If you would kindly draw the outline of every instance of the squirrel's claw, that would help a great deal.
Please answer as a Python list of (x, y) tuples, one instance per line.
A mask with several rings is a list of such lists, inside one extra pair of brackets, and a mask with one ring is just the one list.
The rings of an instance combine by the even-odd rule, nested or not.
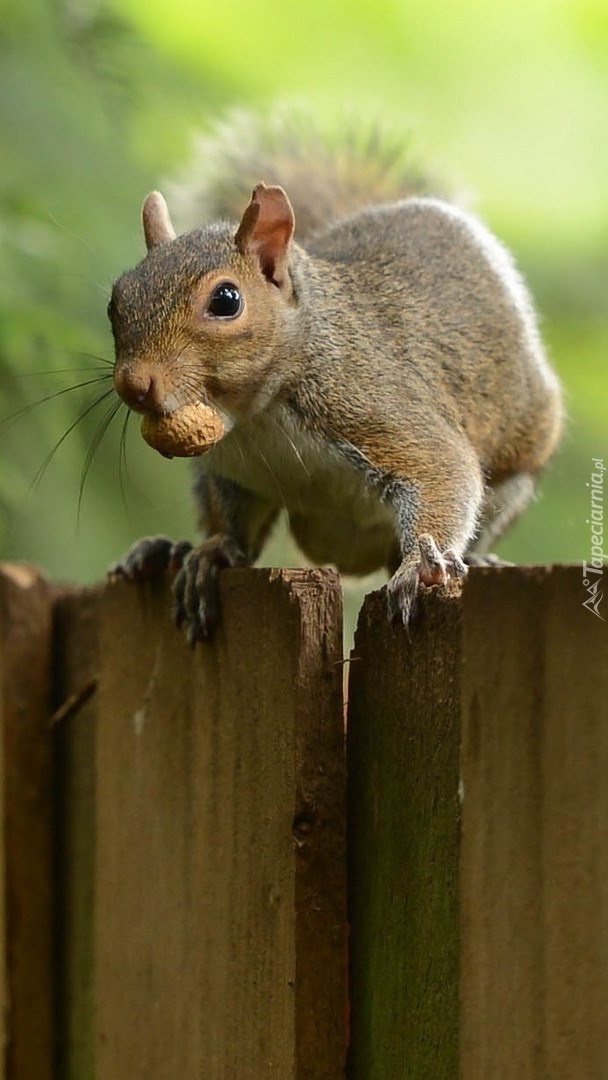
[(423, 534), (418, 537), (418, 542), (420, 553), (420, 581), (424, 586), (441, 585), (446, 584), (448, 578), (459, 579), (466, 577), (468, 570), (463, 560), (451, 548), (441, 554), (432, 536), (428, 534)]
[(389, 619), (394, 622), (401, 621), (407, 629), (414, 613), (419, 584), (419, 563), (415, 560), (409, 560), (403, 562), (387, 583), (387, 602)]
[(229, 537), (215, 537), (187, 553), (173, 583), (173, 618), (178, 628), (184, 628), (187, 640), (191, 646), (210, 637), (219, 621), (220, 611), (218, 574), (221, 569), (246, 565), (248, 561), (234, 540)]
[(187, 541), (175, 542), (164, 535), (139, 539), (129, 550), (124, 557), (108, 569), (108, 580), (125, 579), (131, 581), (137, 581), (161, 575), (167, 571), (174, 572), (178, 570), (193, 545)]
[(219, 596), (217, 576), (218, 568), (216, 563), (208, 554), (197, 549), (193, 549), (186, 558), (173, 583), (173, 618), (178, 629), (185, 629), (187, 641), (190, 646), (208, 638), (219, 619)]
[(433, 537), (428, 534), (422, 534), (418, 537), (419, 559), (414, 557), (404, 560), (387, 584), (388, 616), (393, 621), (401, 621), (407, 629), (415, 613), (416, 599), (420, 589), (437, 585), (445, 585), (449, 579), (462, 580), (468, 573), (467, 567), (461, 558), (451, 548), (441, 553)]
[(234, 540), (229, 537), (215, 537), (196, 548), (187, 540), (175, 542), (164, 536), (142, 538), (132, 546), (123, 558), (108, 570), (109, 580), (123, 579), (135, 582), (168, 573), (175, 575), (172, 587), (173, 599), (172, 615), (178, 628), (184, 628), (188, 642), (193, 647), (197, 641), (208, 640), (218, 622), (220, 614), (218, 576), (220, 569), (246, 564), (247, 560)]

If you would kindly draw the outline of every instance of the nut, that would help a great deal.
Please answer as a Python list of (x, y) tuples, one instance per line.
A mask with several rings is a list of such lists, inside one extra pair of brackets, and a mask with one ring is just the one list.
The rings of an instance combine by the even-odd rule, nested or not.
[(141, 426), (141, 433), (146, 442), (164, 456), (190, 457), (199, 455), (210, 449), (225, 433), (225, 424), (214, 409), (202, 403), (192, 403), (184, 406), (167, 415), (144, 415)]

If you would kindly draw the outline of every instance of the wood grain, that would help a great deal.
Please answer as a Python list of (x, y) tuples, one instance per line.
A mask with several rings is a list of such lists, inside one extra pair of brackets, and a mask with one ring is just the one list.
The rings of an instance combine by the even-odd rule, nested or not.
[(608, 636), (608, 626), (581, 606), (585, 596), (580, 567), (480, 571), (473, 576), (465, 594), (462, 776), (464, 789), (461, 876), (462, 947), (462, 1080), (603, 1080), (608, 1074)]
[(148, 586), (137, 592), (121, 584), (108, 588), (103, 601), (96, 773), (97, 844), (95, 878), (96, 1080), (225, 1080), (230, 1079), (335, 1080), (343, 1075), (345, 1036), (345, 931), (344, 764), (341, 695), (341, 608), (338, 578), (329, 571), (228, 571), (222, 577), (223, 623), (214, 641), (191, 652), (170, 622), (167, 591)]
[(51, 676), (51, 590), (41, 575), (30, 567), (4, 564), (0, 569), (0, 980), (2, 1040), (0, 1074), (6, 1080), (52, 1080), (54, 1044), (53, 1027), (52, 922), (52, 844), (53, 788), (50, 716)]
[(460, 606), (458, 597), (445, 597), (434, 591), (421, 598), (419, 616), (409, 639), (404, 629), (387, 622), (385, 593), (368, 596), (361, 614), (350, 667), (348, 730), (350, 901), (351, 945), (351, 1044), (349, 1080), (453, 1080), (458, 1076), (458, 907), (459, 809), (458, 805), (459, 723)]
[(582, 568), (576, 567), (479, 569), (471, 572), (461, 599), (426, 595), (411, 640), (386, 624), (383, 596), (369, 598), (362, 613), (351, 671), (348, 740), (352, 1022), (349, 1080), (437, 1080), (606, 1080), (608, 1056), (608, 627), (583, 607)]
[(56, 812), (54, 873), (55, 897), (55, 953), (57, 1080), (93, 1080), (95, 1073), (94, 1050), (94, 879), (96, 832), (95, 812), (96, 732), (98, 709), (100, 591), (73, 589), (56, 600), (54, 615), (54, 704), (53, 723), (55, 768)]
[[(213, 643), (190, 651), (170, 620), (167, 587), (115, 585), (96, 593), (57, 594), (31, 569), (11, 566), (0, 573), (0, 978), (3, 1080), (343, 1080), (345, 1060), (345, 773), (342, 714), (341, 607), (338, 579), (328, 571), (229, 571), (222, 575), (223, 623)], [(411, 636), (387, 624), (384, 595), (367, 598), (350, 666), (348, 754), (352, 1020), (348, 1080), (605, 1080), (608, 1051), (608, 639), (606, 624), (583, 608), (580, 567), (476, 569), (460, 595), (426, 591)]]

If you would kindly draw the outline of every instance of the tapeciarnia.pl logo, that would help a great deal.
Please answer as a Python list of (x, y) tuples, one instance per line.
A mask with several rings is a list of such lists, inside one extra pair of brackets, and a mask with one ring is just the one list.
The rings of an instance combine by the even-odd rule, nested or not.
[(588, 595), (582, 605), (605, 622), (605, 617), (600, 611), (600, 607), (603, 597), (603, 579), (605, 554), (603, 549), (604, 531), (604, 475), (606, 468), (603, 458), (592, 458), (593, 468), (590, 481), (586, 486), (590, 489), (591, 503), (590, 518), (585, 521), (591, 528), (591, 559), (583, 562), (583, 585)]

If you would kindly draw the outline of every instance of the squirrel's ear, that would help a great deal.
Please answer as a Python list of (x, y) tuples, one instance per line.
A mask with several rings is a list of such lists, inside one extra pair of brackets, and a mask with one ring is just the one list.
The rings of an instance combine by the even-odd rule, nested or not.
[(251, 201), (244, 213), (243, 217), (235, 237), (236, 248), (243, 254), (255, 254), (259, 260), (262, 271), (268, 280), (279, 286), (284, 284), (287, 272), (287, 261), (290, 243), (294, 232), (295, 222), (293, 210), (285, 191), (279, 186), (269, 186), (259, 183), (254, 190)]
[(171, 221), (166, 201), (160, 192), (154, 191), (147, 196), (142, 206), (142, 220), (145, 238), (148, 251), (155, 247), (175, 239), (176, 233)]

